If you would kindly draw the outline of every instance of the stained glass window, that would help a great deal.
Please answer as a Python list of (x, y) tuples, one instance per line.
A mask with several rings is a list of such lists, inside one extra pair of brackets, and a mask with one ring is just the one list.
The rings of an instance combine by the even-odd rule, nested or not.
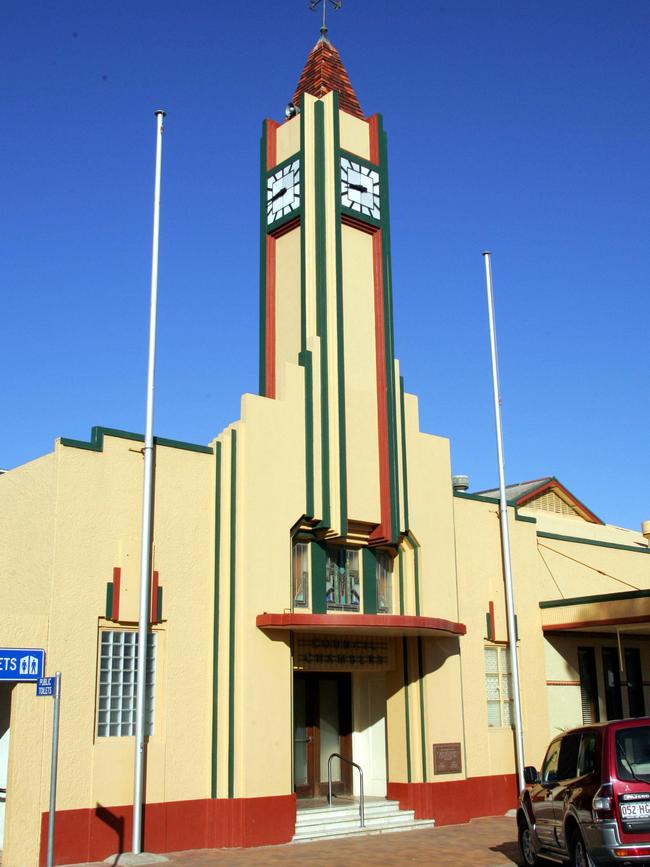
[(294, 606), (304, 607), (308, 605), (309, 567), (309, 549), (307, 543), (298, 542), (293, 544), (292, 557), (292, 566), (293, 596)]
[(332, 548), (327, 551), (326, 578), (326, 594), (327, 608), (335, 610), (358, 611), (360, 599), (359, 565), (359, 555), (357, 549)]

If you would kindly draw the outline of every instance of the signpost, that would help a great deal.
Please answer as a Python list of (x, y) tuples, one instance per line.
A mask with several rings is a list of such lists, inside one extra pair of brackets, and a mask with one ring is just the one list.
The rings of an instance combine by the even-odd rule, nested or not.
[(61, 679), (61, 673), (57, 671), (55, 677), (40, 677), (37, 682), (36, 695), (40, 697), (54, 697), (54, 704), (52, 738), (51, 770), (48, 830), (47, 867), (53, 867), (55, 816), (56, 792), (58, 760), (59, 715), (60, 711)]

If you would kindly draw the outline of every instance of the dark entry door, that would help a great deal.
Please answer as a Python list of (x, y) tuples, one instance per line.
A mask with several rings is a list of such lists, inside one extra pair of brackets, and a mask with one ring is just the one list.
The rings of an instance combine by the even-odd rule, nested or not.
[[(349, 673), (296, 673), (294, 677), (294, 787), (298, 797), (319, 797), (327, 794), (328, 758), (334, 752), (352, 759), (351, 712), (351, 678)], [(351, 792), (351, 767), (338, 759), (332, 759), (333, 792), (338, 794)]]

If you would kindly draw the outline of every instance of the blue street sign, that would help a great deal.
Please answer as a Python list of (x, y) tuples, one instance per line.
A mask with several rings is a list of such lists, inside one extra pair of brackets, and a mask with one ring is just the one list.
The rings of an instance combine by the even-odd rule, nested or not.
[(56, 684), (55, 686), (56, 678), (54, 677), (42, 677), (38, 679), (36, 686), (37, 686), (36, 693), (37, 697), (51, 697), (55, 695)]
[(45, 653), (44, 649), (22, 648), (0, 648), (0, 681), (17, 681), (36, 682), (43, 676), (45, 664)]

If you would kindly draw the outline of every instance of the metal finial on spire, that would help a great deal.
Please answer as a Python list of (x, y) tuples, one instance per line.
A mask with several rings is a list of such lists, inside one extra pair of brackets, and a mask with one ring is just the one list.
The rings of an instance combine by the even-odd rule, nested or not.
[(311, 11), (315, 11), (320, 2), (322, 2), (322, 22), (320, 30), (322, 38), (326, 38), (328, 30), (326, 21), (327, 3), (330, 2), (334, 10), (339, 10), (342, 5), (342, 0), (310, 0), (309, 7)]

